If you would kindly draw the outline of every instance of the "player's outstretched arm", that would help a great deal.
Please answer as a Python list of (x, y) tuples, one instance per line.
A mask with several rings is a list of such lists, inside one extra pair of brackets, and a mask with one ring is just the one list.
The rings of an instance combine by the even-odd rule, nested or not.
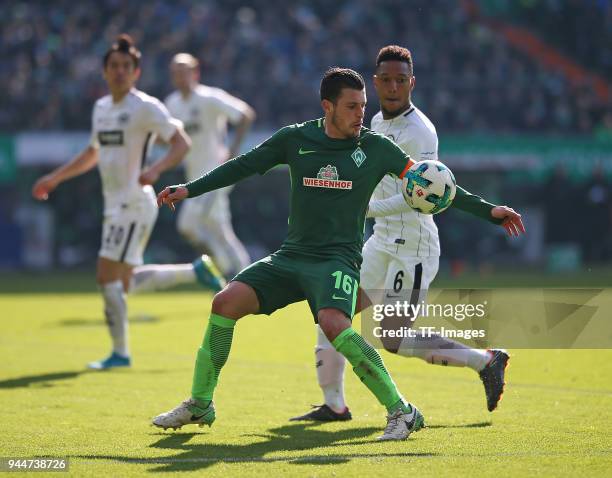
[(32, 189), (32, 194), (35, 199), (40, 200), (47, 200), (50, 193), (55, 189), (63, 182), (71, 178), (81, 175), (95, 167), (98, 161), (98, 150), (92, 146), (89, 146), (69, 162), (57, 168), (50, 173), (38, 179)]
[(161, 173), (178, 165), (183, 159), (191, 146), (191, 140), (182, 128), (178, 128), (169, 141), (170, 147), (167, 153), (163, 158), (152, 165), (140, 175), (139, 180), (140, 184), (153, 184), (158, 180)]
[(165, 203), (174, 211), (174, 203), (189, 198), (196, 197), (208, 192), (234, 184), (239, 181), (256, 173), (257, 171), (249, 161), (247, 156), (243, 155), (222, 164), (197, 179), (186, 184), (171, 186), (165, 188), (158, 194), (157, 201), (159, 208)]
[[(490, 219), (501, 225), (507, 231), (508, 235), (517, 237), (526, 232), (521, 215), (511, 208), (507, 206), (493, 206), (490, 210), (489, 215)], [(385, 199), (377, 200), (370, 200), (367, 217), (372, 218), (395, 215), (412, 210), (401, 193)]]
[(509, 235), (513, 236), (517, 236), (526, 232), (522, 220), (521, 215), (512, 209), (506, 206), (498, 206), (490, 203), (478, 196), (470, 193), (457, 185), (457, 192), (454, 200), (452, 206), (480, 218), (501, 226), (505, 228)]
[(285, 163), (285, 153), (284, 142), (286, 137), (293, 131), (293, 127), (287, 127), (280, 130), (267, 140), (247, 153), (223, 163), (201, 177), (186, 184), (174, 186), (176, 189), (165, 192), (167, 188), (158, 196), (158, 205), (167, 204), (169, 199), (173, 204), (178, 200), (195, 197), (214, 190), (229, 186), (257, 173), (263, 174), (271, 168), (279, 164)]

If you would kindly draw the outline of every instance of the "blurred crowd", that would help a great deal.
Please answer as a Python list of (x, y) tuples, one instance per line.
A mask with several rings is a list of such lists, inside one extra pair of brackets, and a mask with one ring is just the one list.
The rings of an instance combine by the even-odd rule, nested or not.
[(612, 0), (479, 0), (478, 3), (485, 14), (525, 26), (539, 33), (564, 53), (578, 60), (580, 64), (598, 72), (609, 79), (612, 75)]
[[(612, 138), (612, 105), (598, 98), (589, 84), (571, 85), (563, 75), (552, 72), (508, 44), (500, 33), (476, 19), (470, 6), (479, 5), (482, 16), (524, 26), (582, 66), (608, 79), (612, 74), (612, 0), (336, 0), (283, 1), (279, 0), (155, 0), (148, 2), (117, 0), (16, 0), (0, 3), (0, 134), (29, 130), (89, 130), (92, 105), (107, 90), (101, 76), (102, 56), (120, 32), (130, 32), (143, 54), (139, 88), (162, 99), (172, 90), (167, 66), (174, 53), (186, 50), (201, 59), (203, 83), (224, 88), (249, 102), (257, 111), (257, 128), (275, 129), (283, 125), (321, 116), (317, 90), (322, 73), (332, 65), (354, 67), (368, 79), (368, 119), (379, 109), (370, 80), (378, 50), (386, 44), (400, 44), (412, 50), (417, 81), (413, 101), (433, 120), (442, 141), (447, 133), (590, 134)], [(581, 261), (591, 264), (612, 260), (612, 184), (598, 169), (578, 183), (572, 173), (560, 167), (545, 180), (513, 182), (506, 174), (489, 177), (478, 171), (471, 188), (494, 200), (507, 201), (510, 190), (513, 207), (533, 210), (541, 225), (543, 247), (574, 248)], [(69, 188), (59, 188), (49, 201), (53, 211), (55, 263), (67, 266), (86, 263), (95, 257), (100, 233), (101, 199), (98, 174), (90, 173)], [(231, 198), (235, 229), (255, 258), (277, 248), (285, 233), (288, 202), (288, 180), (281, 172), (238, 184)], [(492, 235), (490, 227), (451, 211), (438, 218), (445, 260), (479, 263), (492, 255), (515, 264), (517, 251), (501, 232)], [(194, 251), (175, 236), (174, 215), (162, 210), (146, 258), (162, 262), (189, 259)], [(18, 233), (12, 214), (19, 204), (18, 195), (7, 188), (0, 214), (0, 225), (14, 227), (4, 238)], [(28, 197), (30, 184), (46, 168), (26, 169), (20, 172), (21, 197)], [(170, 173), (168, 182), (182, 180), (180, 171)], [(488, 184), (496, 186), (490, 192), (481, 189)], [(504, 198), (494, 196), (496, 191), (505, 191)], [(74, 194), (89, 200), (74, 201)]]
[[(378, 48), (393, 42), (407, 47), (413, 51), (417, 81), (414, 100), (437, 125), (439, 132), (486, 132), (591, 133), (607, 121), (612, 129), (612, 118), (605, 118), (605, 105), (596, 99), (589, 85), (570, 86), (563, 76), (544, 70), (537, 62), (513, 50), (498, 33), (470, 19), (463, 2), (452, 0), (340, 0), (333, 2), (322, 0), (287, 2), (280, 0), (159, 0), (148, 2), (116, 0), (33, 0), (0, 2), (0, 90), (0, 131), (11, 132), (26, 129), (89, 129), (92, 104), (106, 91), (101, 76), (101, 57), (118, 33), (127, 31), (134, 37), (143, 53), (141, 89), (163, 99), (171, 90), (166, 64), (177, 51), (190, 51), (202, 61), (203, 82), (226, 89), (252, 104), (258, 113), (258, 125), (272, 128), (321, 115), (316, 93), (323, 70), (334, 65), (350, 66), (371, 77)], [(606, 73), (610, 68), (610, 43), (605, 47), (593, 29), (588, 41), (576, 45), (575, 60)], [(610, 9), (602, 16), (597, 1), (571, 2), (574, 8), (586, 12), (568, 42), (573, 42), (583, 29), (589, 32), (591, 18), (605, 17), (609, 39)], [(555, 38), (567, 33), (533, 21), (530, 25)], [(369, 116), (376, 112), (376, 100), (371, 94)], [(561, 17), (571, 23), (577, 18), (562, 10)]]
[(546, 212), (545, 239), (546, 243), (579, 243), (582, 259), (589, 264), (612, 260), (612, 183), (604, 174), (600, 168), (596, 168), (588, 180), (577, 184), (572, 181), (571, 174), (566, 167), (558, 166), (542, 188), (538, 189), (532, 200), (542, 203)]
[(597, 137), (612, 138), (612, 70), (612, 0), (478, 0), (477, 3), (483, 14), (490, 18), (529, 29), (562, 54), (590, 72), (597, 74), (608, 83), (609, 98), (607, 102), (598, 101), (593, 94), (593, 86), (588, 83), (576, 86), (573, 91), (577, 126), (580, 132), (594, 130)]
[[(595, 167), (587, 176), (579, 177), (572, 171), (572, 164), (560, 164), (544, 176), (538, 178), (522, 173), (512, 178), (507, 175), (493, 175), (479, 172), (461, 173), (462, 184), (496, 203), (507, 203), (524, 215), (528, 231), (527, 239), (540, 244), (530, 251), (536, 255), (517, 257), (519, 242), (510, 240), (500, 231), (493, 231), (490, 225), (467, 217), (464, 213), (452, 210), (436, 217), (443, 248), (443, 260), (456, 264), (482, 265), (491, 262), (501, 261), (512, 267), (533, 260), (552, 270), (559, 266), (572, 268), (574, 263), (577, 269), (582, 263), (587, 265), (608, 264), (612, 261), (612, 178), (606, 175), (601, 167)], [(559, 253), (566, 254), (560, 258)], [(563, 264), (554, 262), (560, 260)]]

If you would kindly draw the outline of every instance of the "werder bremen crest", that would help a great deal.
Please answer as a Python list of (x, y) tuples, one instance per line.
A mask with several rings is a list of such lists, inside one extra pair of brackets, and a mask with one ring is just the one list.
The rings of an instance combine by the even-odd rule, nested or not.
[(320, 179), (337, 180), (339, 177), (336, 166), (327, 165), (326, 167), (322, 167), (319, 171), (316, 178)]
[(360, 147), (357, 147), (351, 156), (355, 163), (357, 167), (360, 167), (362, 163), (366, 160), (366, 155)]

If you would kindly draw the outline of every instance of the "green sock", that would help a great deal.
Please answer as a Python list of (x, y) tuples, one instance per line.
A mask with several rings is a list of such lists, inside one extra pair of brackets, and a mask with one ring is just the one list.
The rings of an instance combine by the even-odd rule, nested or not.
[(354, 372), (379, 401), (384, 406), (391, 412), (400, 407), (405, 408), (409, 407), (400, 394), (396, 386), (385, 367), (381, 357), (377, 351), (370, 345), (352, 328), (348, 328), (339, 334), (333, 342), (335, 349), (347, 358), (353, 367)]
[(230, 351), (236, 320), (230, 319), (211, 313), (209, 321), (202, 344), (198, 351), (195, 366), (192, 387), (192, 397), (206, 405), (212, 400), (215, 387), (216, 387), (221, 369), (226, 362)]

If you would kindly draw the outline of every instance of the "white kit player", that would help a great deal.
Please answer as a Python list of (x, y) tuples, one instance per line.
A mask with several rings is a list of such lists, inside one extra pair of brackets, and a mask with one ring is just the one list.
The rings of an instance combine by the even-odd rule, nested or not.
[[(193, 144), (192, 149), (185, 159), (186, 177), (189, 181), (195, 180), (228, 159), (238, 155), (241, 143), (255, 118), (254, 110), (243, 101), (218, 88), (211, 87), (200, 84), (199, 60), (187, 53), (180, 53), (174, 56), (170, 66), (172, 80), (177, 90), (168, 96), (165, 103), (172, 115), (183, 122)], [(199, 251), (208, 251), (225, 277), (229, 278), (250, 264), (250, 258), (245, 248), (233, 232), (229, 202), (230, 188), (224, 188), (201, 196), (182, 205), (177, 222), (178, 231)], [(235, 127), (234, 138), (229, 150), (225, 145), (228, 123)]]
[[(384, 298), (364, 297), (364, 291), (392, 291), (396, 293), (415, 290), (418, 302), (425, 300), (427, 290), (438, 272), (440, 249), (438, 231), (432, 215), (421, 214), (408, 206), (401, 192), (402, 181), (386, 175), (376, 188), (369, 204), (368, 217), (375, 218), (374, 234), (368, 239), (362, 251), (363, 259), (360, 277), (360, 311), (369, 305), (370, 301), (380, 303)], [(372, 130), (388, 136), (416, 161), (438, 159), (438, 139), (434, 125), (422, 112), (411, 103), (411, 93), (415, 84), (411, 52), (399, 46), (388, 46), (381, 49), (377, 57), (374, 83), (380, 102), (381, 111), (374, 116), (371, 123)], [(415, 337), (383, 343), (388, 351), (409, 357), (418, 357), (431, 364), (444, 365), (467, 366), (478, 372), (485, 386), (488, 410), (493, 411), (503, 392), (505, 367), (509, 358), (505, 351), (471, 349), (457, 342), (441, 338)], [(325, 403), (306, 414), (291, 420), (339, 421), (352, 419), (351, 414), (345, 403), (343, 387), (344, 357), (336, 351), (318, 326), (318, 341), (315, 350), (318, 381), (324, 395)], [(520, 215), (505, 206), (497, 206), (491, 210), (492, 217), (520, 220)], [(518, 235), (522, 225), (510, 231), (507, 223), (503, 223), (510, 235)]]
[[(158, 214), (155, 194), (152, 185), (164, 171), (177, 165), (189, 150), (190, 142), (179, 120), (173, 119), (160, 101), (134, 88), (140, 74), (139, 64), (141, 55), (128, 35), (122, 34), (106, 53), (103, 60), (103, 74), (111, 94), (97, 100), (93, 110), (91, 142), (86, 149), (69, 162), (39, 179), (33, 187), (32, 193), (36, 199), (43, 200), (64, 181), (87, 172), (97, 165), (101, 175), (104, 198), (104, 221), (97, 266), (97, 279), (104, 301), (104, 311), (114, 349), (109, 357), (89, 364), (89, 368), (100, 369), (131, 366), (128, 344), (128, 325), (125, 292), (136, 283), (136, 288), (142, 285), (190, 282), (196, 281), (195, 265), (183, 264), (168, 266), (142, 266), (144, 251)], [(147, 151), (157, 135), (170, 144), (167, 154), (145, 170)], [(206, 264), (202, 263), (198, 266), (207, 272)], [(210, 280), (216, 280), (209, 272)]]

